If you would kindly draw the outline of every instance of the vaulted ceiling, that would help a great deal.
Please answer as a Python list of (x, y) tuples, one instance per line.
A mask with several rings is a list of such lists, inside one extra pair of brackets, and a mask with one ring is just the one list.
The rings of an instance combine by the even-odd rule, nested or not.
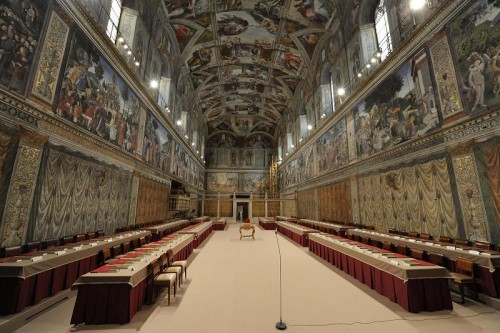
[(324, 34), (338, 24), (337, 0), (265, 0), (257, 1), (211, 0), (164, 0), (169, 23), (175, 33), (183, 62), (195, 88), (195, 105), (199, 106), (208, 126), (209, 136), (217, 132), (233, 133), (236, 138), (244, 138), (256, 133), (267, 133), (274, 137), (281, 122), (284, 111), (290, 106), (291, 100), (300, 81), (308, 76), (317, 46)]

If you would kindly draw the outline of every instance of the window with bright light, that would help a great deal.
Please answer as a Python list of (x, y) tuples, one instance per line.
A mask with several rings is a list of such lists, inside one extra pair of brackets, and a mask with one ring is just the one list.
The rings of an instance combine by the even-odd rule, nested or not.
[(384, 3), (384, 0), (381, 0), (378, 5), (375, 12), (375, 27), (378, 43), (379, 48), (381, 53), (381, 62), (385, 59), (392, 50), (392, 45), (387, 13)]
[(118, 26), (121, 14), (122, 6), (122, 0), (111, 0), (111, 6), (109, 14), (109, 19), (107, 27), (106, 32), (109, 38), (115, 43), (117, 38)]

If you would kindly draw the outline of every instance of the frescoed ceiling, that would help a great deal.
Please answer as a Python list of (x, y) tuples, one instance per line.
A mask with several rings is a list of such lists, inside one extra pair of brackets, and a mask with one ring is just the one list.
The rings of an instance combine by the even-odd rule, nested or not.
[[(320, 40), (330, 27), (338, 25), (339, 18), (337, 0), (265, 0), (255, 1), (221, 0), (163, 0), (169, 23), (175, 33), (184, 64), (195, 89), (196, 105), (200, 107), (209, 129), (209, 135), (222, 130), (231, 131), (237, 136), (247, 136), (264, 128), (274, 135), (284, 112), (290, 105), (291, 99), (299, 82), (310, 74), (313, 55)], [(242, 127), (237, 124), (250, 119), (249, 126)]]

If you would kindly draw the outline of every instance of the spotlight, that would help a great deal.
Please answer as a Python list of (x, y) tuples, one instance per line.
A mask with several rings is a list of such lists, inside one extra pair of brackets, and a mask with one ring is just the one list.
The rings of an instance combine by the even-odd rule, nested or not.
[(196, 143), (192, 142), (192, 146), (195, 146), (195, 144)]
[(311, 125), (309, 125), (307, 126), (308, 130), (312, 130), (313, 126)]
[(370, 68), (371, 66), (368, 62), (366, 65), (366, 68)]
[(129, 49), (127, 52), (128, 55), (131, 55), (132, 53), (131, 49), (130, 51)]
[(156, 80), (151, 80), (150, 85), (150, 87), (154, 89), (158, 88), (158, 81)]
[(339, 88), (337, 92), (338, 95), (340, 96), (344, 96), (346, 91), (345, 90), (344, 88)]
[(181, 120), (177, 120), (176, 124), (179, 126), (183, 123), (182, 122)]
[(123, 46), (126, 51), (128, 49), (128, 45), (127, 44), (123, 44), (125, 45)]
[(291, 148), (295, 148), (295, 147), (292, 143)]
[(189, 138), (188, 135), (185, 135), (185, 138), (188, 139)]
[(363, 75), (360, 73), (358, 73), (357, 76), (360, 77)]
[(376, 63), (376, 59), (375, 58), (371, 58), (370, 62), (371, 60), (371, 63), (375, 64)]
[(137, 60), (134, 62), (135, 66), (138, 66), (136, 67), (140, 66), (139, 60), (138, 62)]
[(377, 57), (380, 58), (381, 58), (382, 54), (379, 50), (376, 54)]

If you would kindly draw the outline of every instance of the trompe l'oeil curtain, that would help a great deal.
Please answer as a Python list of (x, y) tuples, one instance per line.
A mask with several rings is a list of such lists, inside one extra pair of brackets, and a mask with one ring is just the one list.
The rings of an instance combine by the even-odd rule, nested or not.
[(3, 167), (7, 157), (7, 155), (11, 141), (11, 136), (9, 136), (1, 132), (0, 133), (0, 179), (2, 179), (3, 173)]
[(351, 209), (350, 190), (349, 181), (341, 181), (343, 182), (327, 185), (319, 188), (318, 191), (319, 213), (319, 218), (321, 221), (334, 222), (341, 222), (346, 223), (351, 222), (352, 218), (351, 213)]
[(165, 184), (143, 177), (141, 177), (139, 185), (137, 209), (137, 213), (136, 217), (137, 223), (160, 221), (164, 220), (168, 218), (168, 210), (169, 192), (170, 190), (169, 185)]
[(495, 208), (497, 220), (500, 224), (500, 144), (496, 144), (495, 146), (489, 147), (485, 147), (484, 151), (489, 184), (492, 192)]
[(399, 230), (426, 232), (436, 237), (443, 235), (458, 237), (458, 230), (447, 162), (445, 157), (424, 163), (359, 178), (359, 195), (361, 222), (366, 225), (373, 225), (376, 229), (385, 231), (392, 227)]
[(41, 239), (54, 238), (103, 229), (107, 235), (113, 232), (117, 228), (128, 224), (131, 184), (131, 173), (115, 169), (106, 165), (74, 156), (65, 152), (54, 149), (50, 149), (47, 157), (41, 186), (39, 202), (33, 233), (33, 239)]

